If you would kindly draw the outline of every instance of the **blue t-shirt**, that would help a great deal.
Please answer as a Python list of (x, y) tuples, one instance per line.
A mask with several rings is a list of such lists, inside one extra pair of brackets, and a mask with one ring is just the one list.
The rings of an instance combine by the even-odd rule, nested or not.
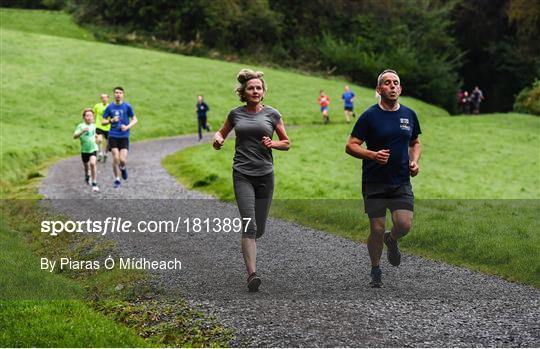
[(343, 93), (342, 98), (344, 101), (344, 106), (347, 107), (353, 107), (353, 102), (352, 100), (355, 96), (354, 92), (350, 91), (348, 91)]
[(200, 103), (196, 103), (198, 104), (196, 105), (198, 117), (204, 117), (208, 116), (206, 114), (209, 109), (208, 105), (204, 102)]
[(119, 116), (119, 121), (111, 123), (111, 127), (109, 133), (109, 137), (116, 138), (129, 138), (130, 134), (130, 130), (123, 131), (119, 128), (123, 125), (129, 125), (130, 119), (134, 116), (134, 112), (130, 104), (126, 102), (121, 103), (123, 104), (110, 103), (105, 110), (103, 114), (103, 119), (107, 119)]
[(416, 139), (421, 132), (420, 125), (416, 113), (411, 109), (401, 104), (397, 111), (383, 111), (377, 103), (365, 111), (357, 121), (350, 135), (366, 142), (368, 150), (377, 151), (384, 149), (390, 149), (390, 156), (387, 164), (383, 165), (378, 164), (375, 160), (363, 160), (363, 165), (362, 182), (367, 183), (402, 184), (410, 182), (409, 161), (409, 144), (412, 140)]

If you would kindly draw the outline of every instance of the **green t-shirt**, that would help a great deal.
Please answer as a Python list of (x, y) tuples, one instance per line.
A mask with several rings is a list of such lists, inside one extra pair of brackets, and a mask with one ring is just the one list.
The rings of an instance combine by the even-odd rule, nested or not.
[(93, 109), (95, 117), (96, 128), (98, 128), (105, 131), (109, 131), (112, 124), (102, 125), (102, 120), (103, 114), (108, 105), (103, 105), (103, 103), (99, 103), (95, 105), (94, 105)]
[(95, 130), (96, 128), (94, 124), (87, 125), (85, 122), (78, 124), (74, 132), (75, 133), (79, 134), (83, 129), (88, 128), (88, 132), (84, 133), (79, 137), (81, 144), (81, 153), (92, 153), (98, 150), (98, 147), (95, 138), (96, 133)]

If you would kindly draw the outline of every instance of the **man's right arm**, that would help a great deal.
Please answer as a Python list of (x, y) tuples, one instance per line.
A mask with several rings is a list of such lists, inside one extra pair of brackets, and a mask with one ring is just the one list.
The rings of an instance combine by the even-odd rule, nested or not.
[(389, 150), (387, 149), (380, 150), (376, 152), (369, 150), (362, 145), (364, 141), (353, 136), (350, 136), (346, 145), (346, 153), (356, 158), (368, 160), (373, 160), (382, 165), (386, 164), (388, 162), (389, 154)]

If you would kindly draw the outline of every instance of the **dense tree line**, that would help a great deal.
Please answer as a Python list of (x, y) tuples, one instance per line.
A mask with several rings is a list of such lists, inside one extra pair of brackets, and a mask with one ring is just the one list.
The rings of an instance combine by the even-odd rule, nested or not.
[(540, 74), (540, 52), (537, 37), (540, 26), (540, 2), (534, 0), (278, 0), (58, 0), (34, 0), (34, 4), (62, 7), (72, 12), (80, 23), (91, 24), (104, 39), (120, 42), (141, 42), (187, 54), (215, 56), (232, 59), (245, 59), (346, 76), (356, 82), (369, 86), (373, 85), (377, 75), (384, 68), (391, 67), (397, 70), (405, 83), (406, 93), (440, 105), (452, 111), (456, 108), (456, 92), (461, 87), (471, 90), (476, 84), (482, 88), (486, 97), (484, 110), (506, 111), (511, 109), (517, 94), (532, 83)]

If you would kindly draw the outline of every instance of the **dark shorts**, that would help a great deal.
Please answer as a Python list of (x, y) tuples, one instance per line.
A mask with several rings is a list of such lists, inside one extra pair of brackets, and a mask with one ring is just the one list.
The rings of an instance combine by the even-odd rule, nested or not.
[(328, 111), (328, 106), (321, 106), (320, 109), (321, 112)]
[(346, 111), (351, 111), (351, 113), (354, 109), (354, 107), (352, 106), (345, 106), (344, 109)]
[(88, 163), (90, 159), (91, 156), (97, 156), (97, 152), (95, 151), (91, 153), (81, 153), (82, 162), (84, 163)]
[(402, 210), (414, 211), (414, 195), (412, 189), (412, 185), (409, 183), (398, 185), (392, 185), (381, 183), (362, 183), (362, 192), (364, 200), (365, 210), (369, 218), (376, 218), (386, 216), (386, 209), (388, 209), (392, 212), (396, 210)]
[(102, 135), (106, 138), (104, 139), (108, 139), (108, 137), (109, 131), (101, 130), (103, 129), (96, 128), (96, 134)]
[(128, 149), (129, 151), (129, 138), (118, 138), (110, 137), (108, 141), (108, 149), (111, 150), (114, 148), (116, 148), (120, 150), (123, 149)]

